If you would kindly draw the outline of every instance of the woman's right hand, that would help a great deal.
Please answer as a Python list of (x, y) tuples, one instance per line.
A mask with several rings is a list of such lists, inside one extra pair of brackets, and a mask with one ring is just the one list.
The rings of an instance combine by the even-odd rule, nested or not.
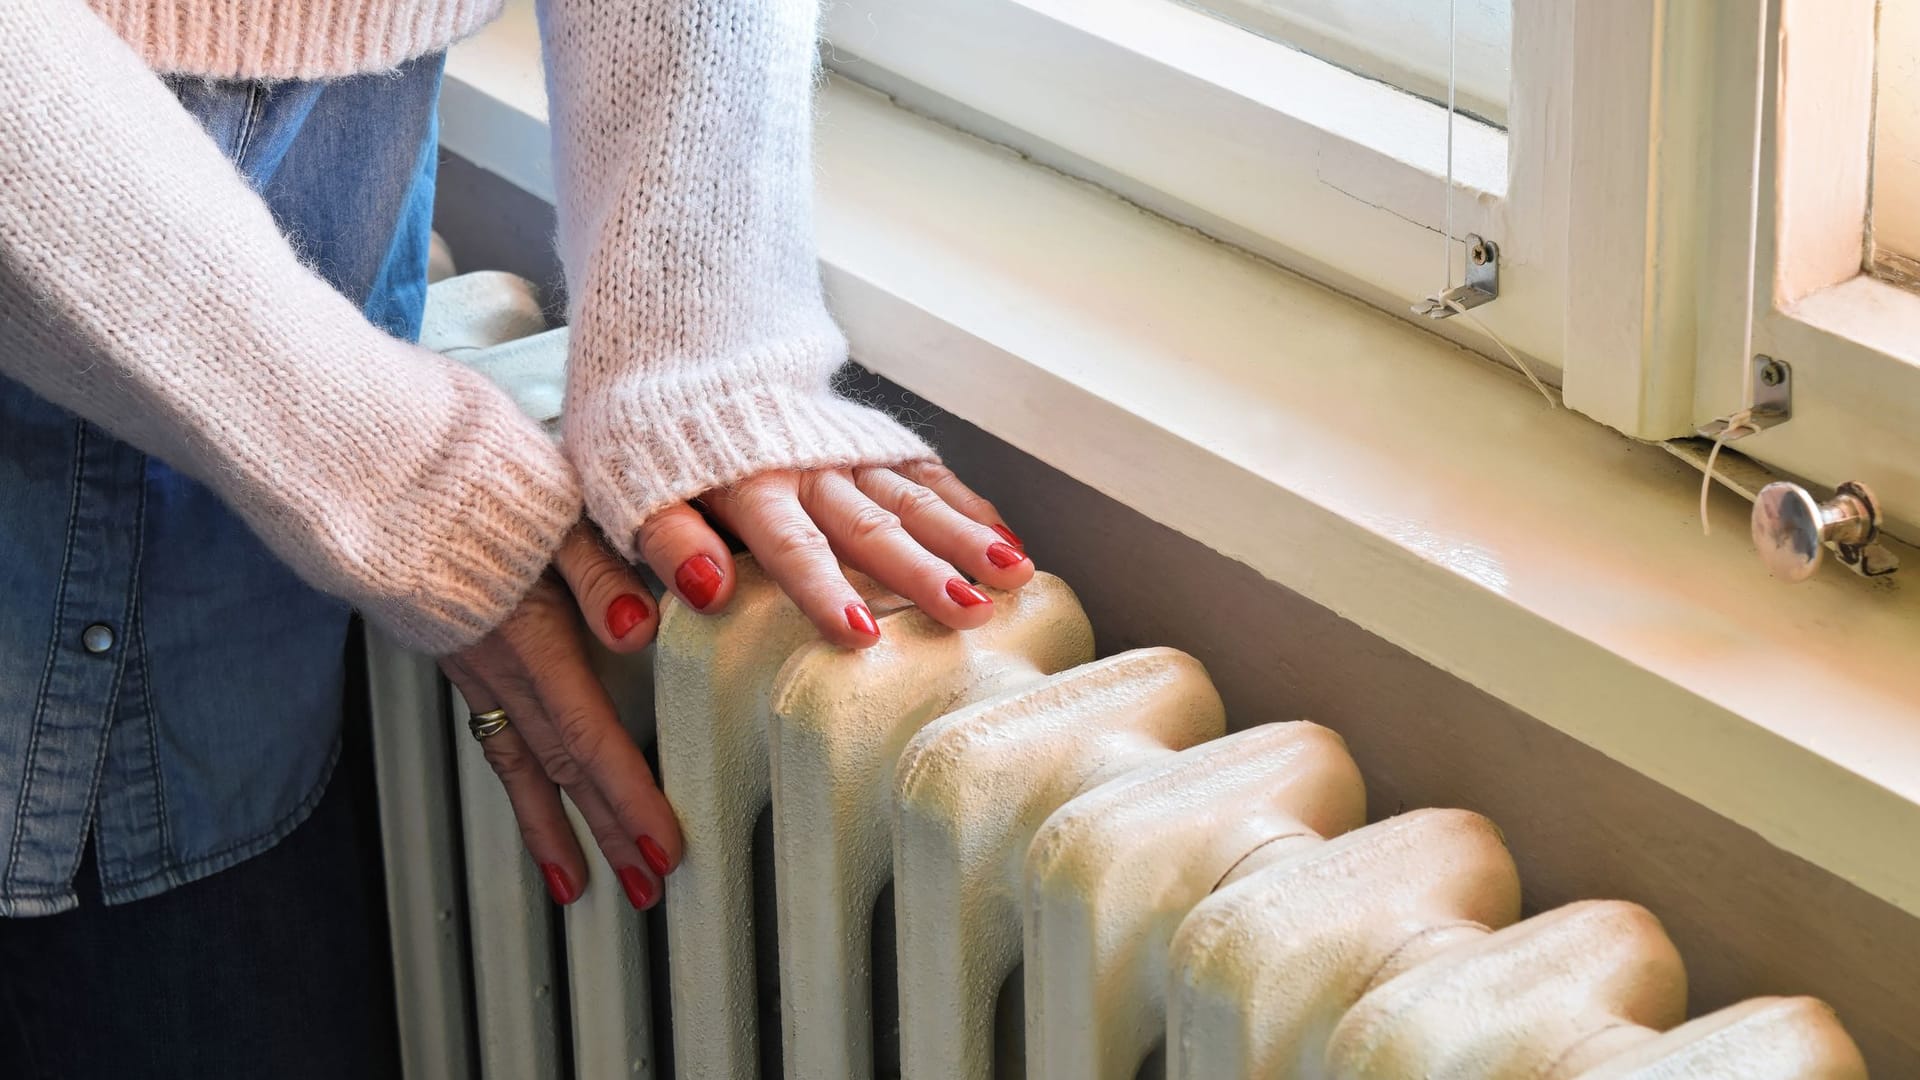
[(591, 666), (581, 618), (601, 641), (616, 652), (637, 652), (651, 641), (659, 615), (647, 588), (590, 524), (576, 525), (553, 559), (558, 575), (543, 576), (504, 623), (471, 647), (441, 659), (440, 665), (474, 713), (503, 709), (510, 723), (480, 743), (487, 759), (505, 787), (528, 851), (540, 866), (554, 901), (566, 905), (581, 895), (589, 878), (587, 862), (561, 806), (560, 790), (569, 795), (633, 906), (645, 910), (660, 900), (663, 880), (681, 860), (682, 840), (675, 818), (640, 749), (621, 725), (610, 698)]

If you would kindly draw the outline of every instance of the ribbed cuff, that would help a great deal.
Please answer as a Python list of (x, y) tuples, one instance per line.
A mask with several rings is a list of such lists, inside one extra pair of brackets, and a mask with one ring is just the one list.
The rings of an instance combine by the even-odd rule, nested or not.
[(393, 554), (401, 570), (390, 588), (357, 599), (365, 616), (406, 646), (438, 656), (457, 651), (484, 636), (510, 614), (547, 567), (566, 533), (580, 518), (582, 506), (576, 473), (557, 446), (497, 387), (482, 376), (448, 362), (464, 403), (456, 429), (461, 437), (432, 482), (402, 504), (383, 511), (387, 530), (402, 547)]
[(660, 509), (767, 471), (890, 465), (938, 458), (926, 443), (887, 414), (836, 395), (825, 387), (803, 391), (790, 386), (758, 385), (728, 390), (719, 379), (663, 386), (642, 381), (623, 401), (604, 402), (563, 418), (567, 445), (579, 471), (588, 512), (623, 556), (639, 562), (637, 536), (640, 526)]
[(268, 3), (263, 0), (90, 0), (94, 11), (157, 72), (225, 79), (324, 79), (382, 70), (441, 49), (479, 29), (498, 14), (504, 0), (310, 0)]

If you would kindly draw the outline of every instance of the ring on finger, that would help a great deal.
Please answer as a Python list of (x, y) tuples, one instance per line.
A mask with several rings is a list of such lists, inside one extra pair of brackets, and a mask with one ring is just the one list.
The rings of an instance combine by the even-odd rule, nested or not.
[(503, 709), (493, 709), (481, 713), (473, 714), (469, 717), (468, 724), (470, 732), (476, 740), (482, 741), (509, 727), (509, 718)]

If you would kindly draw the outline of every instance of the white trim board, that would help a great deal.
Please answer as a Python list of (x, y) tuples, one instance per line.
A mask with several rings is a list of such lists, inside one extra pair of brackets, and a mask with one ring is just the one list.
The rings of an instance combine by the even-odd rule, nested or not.
[[(1744, 501), (1715, 492), (1716, 535), (1700, 537), (1693, 469), (1564, 411), (1548, 411), (1519, 378), (1388, 316), (836, 81), (825, 88), (818, 142), (822, 268), (861, 363), (1024, 451), (1215, 549), (1911, 913), (1920, 908), (1920, 695), (1920, 600), (1897, 585), (1828, 572), (1797, 588), (1769, 581), (1746, 539)], [(448, 119), (447, 148), (489, 169), (515, 150), (492, 145), (484, 114)], [(459, 108), (484, 108), (489, 88), (455, 64)]]

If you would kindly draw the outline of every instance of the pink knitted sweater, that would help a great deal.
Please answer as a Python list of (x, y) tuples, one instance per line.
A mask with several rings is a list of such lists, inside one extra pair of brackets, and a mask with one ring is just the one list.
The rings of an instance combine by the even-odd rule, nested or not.
[(816, 0), (541, 0), (541, 18), (553, 112), (561, 233), (573, 324), (563, 455), (495, 386), (455, 364), (381, 334), (298, 260), (261, 203), (168, 92), (154, 72), (230, 78), (319, 78), (377, 70), (444, 47), (497, 14), (499, 0), (0, 0), (0, 372), (211, 485), (310, 583), (349, 601), (406, 644), (444, 653), (478, 638), (511, 611), (584, 507), (631, 559), (636, 527), (657, 508), (768, 469), (892, 463), (930, 455), (918, 439), (883, 415), (834, 396), (828, 383), (846, 348), (821, 299), (811, 231), (809, 134)]

